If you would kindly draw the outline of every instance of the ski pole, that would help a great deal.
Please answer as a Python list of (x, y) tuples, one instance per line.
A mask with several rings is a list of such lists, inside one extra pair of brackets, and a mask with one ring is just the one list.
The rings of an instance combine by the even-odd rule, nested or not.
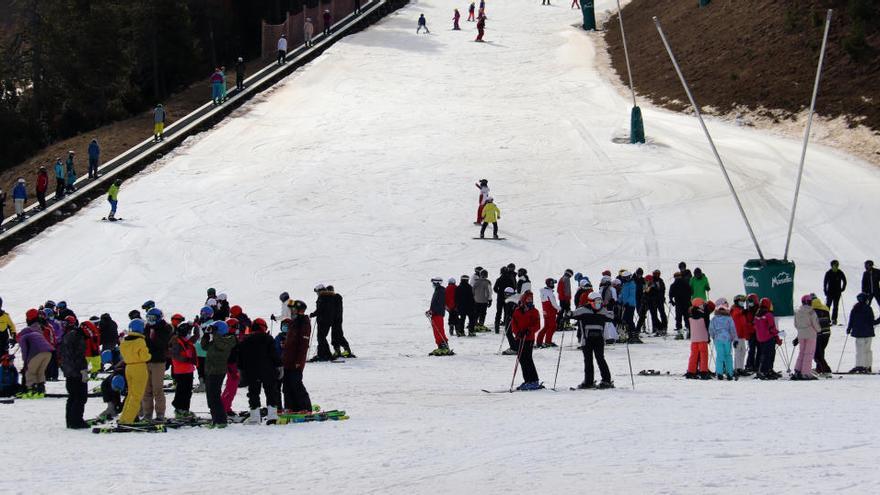
[(836, 373), (840, 373), (840, 368), (845, 350), (849, 337), (849, 333), (847, 333), (846, 336), (843, 348), (842, 349), (839, 361), (837, 366)]
[(501, 353), (504, 342), (507, 336), (507, 332), (509, 331), (510, 325), (511, 322), (507, 322), (509, 323), (505, 326), (505, 332), (502, 333), (502, 336), (501, 341), (499, 345), (498, 353)]
[[(559, 346), (559, 350), (556, 370), (553, 387), (552, 388), (555, 392), (557, 383), (558, 375), (560, 367), (561, 360), (562, 350), (564, 346), (564, 340), (565, 334), (563, 331), (561, 341)], [(551, 341), (552, 343), (552, 338)]]
[(518, 370), (521, 353), (524, 346), (525, 338), (524, 334), (523, 337), (519, 342), (519, 349), (518, 351), (514, 369), (510, 386), (509, 391), (511, 394), (513, 391), (513, 386), (515, 381), (515, 377)]
[(634, 391), (635, 389), (634, 378), (633, 374), (629, 344), (629, 339), (627, 339), (626, 344), (627, 354), (631, 379), (632, 387)]

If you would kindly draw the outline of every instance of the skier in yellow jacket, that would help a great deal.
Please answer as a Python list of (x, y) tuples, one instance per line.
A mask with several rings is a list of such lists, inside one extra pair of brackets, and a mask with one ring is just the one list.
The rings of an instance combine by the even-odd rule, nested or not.
[(147, 346), (144, 336), (145, 322), (140, 319), (130, 321), (128, 334), (123, 340), (120, 346), (120, 351), (122, 358), (126, 365), (125, 375), (128, 392), (119, 420), (120, 424), (133, 424), (137, 418), (145, 391), (148, 378), (147, 362), (152, 358)]
[(14, 323), (9, 314), (2, 310), (3, 301), (0, 297), (0, 356), (7, 354), (9, 346), (9, 342), (15, 342), (16, 328)]
[(480, 238), (484, 238), (486, 228), (490, 222), (493, 226), (493, 237), (498, 240), (498, 226), (497, 222), (500, 218), (500, 209), (494, 204), (494, 200), (492, 197), (488, 197), (485, 204), (482, 209), (482, 225), (480, 233)]

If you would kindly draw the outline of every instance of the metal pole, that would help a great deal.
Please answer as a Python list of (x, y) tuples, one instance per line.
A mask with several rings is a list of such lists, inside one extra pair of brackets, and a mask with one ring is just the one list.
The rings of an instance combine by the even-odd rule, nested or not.
[(784, 255), (784, 259), (787, 260), (793, 231), (793, 227), (802, 179), (807, 149), (820, 81), (832, 15), (832, 9), (828, 9), (827, 13), (822, 45), (812, 94), (811, 104), (804, 136), (802, 151), (800, 158), (799, 168), (790, 219)]
[(625, 57), (626, 65), (628, 73), (629, 83), (633, 102), (633, 106), (637, 106), (631, 69), (630, 60), (628, 54), (627, 44), (623, 22), (621, 9), (619, 0), (617, 0), (618, 16), (620, 26), (621, 34)]
[(761, 250), (754, 232), (738, 196), (733, 186), (727, 171), (704, 122), (698, 105), (697, 105), (676, 59), (662, 29), (659, 19), (655, 15), (653, 18), (657, 29), (676, 71), (699, 121), (701, 127), (709, 142), (712, 151), (720, 167), (742, 217), (746, 225), (759, 256), (762, 261), (765, 259)]
[[(558, 357), (556, 371), (554, 379), (554, 382), (552, 390), (556, 390), (557, 383), (559, 370), (561, 362), (561, 358), (562, 352), (564, 345), (564, 341), (565, 333), (563, 330), (562, 334), (561, 343), (560, 342)], [(552, 343), (552, 338), (551, 341)]]

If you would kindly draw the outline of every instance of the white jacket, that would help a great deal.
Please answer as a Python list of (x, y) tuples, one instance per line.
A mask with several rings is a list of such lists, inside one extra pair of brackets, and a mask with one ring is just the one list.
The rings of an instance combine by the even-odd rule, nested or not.
[(282, 305), (282, 309), (281, 309), (279, 321), (283, 321), (285, 319), (292, 319), (292, 315), (291, 308), (287, 306), (287, 302), (283, 302)]
[(288, 44), (286, 38), (279, 38), (277, 45), (277, 50), (280, 51), (287, 51)]
[(540, 297), (542, 304), (545, 302), (549, 302), (558, 312), (561, 308), (556, 299), (555, 290), (552, 288), (545, 287), (540, 290)]
[(314, 31), (314, 25), (312, 22), (306, 21), (304, 25), (304, 29), (305, 33), (309, 36), (313, 35)]

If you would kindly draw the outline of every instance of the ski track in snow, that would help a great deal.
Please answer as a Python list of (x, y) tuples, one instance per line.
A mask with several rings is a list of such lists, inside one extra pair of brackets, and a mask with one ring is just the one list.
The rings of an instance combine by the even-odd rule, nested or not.
[[(17, 317), (39, 301), (64, 298), (82, 315), (110, 311), (118, 320), (146, 299), (155, 299), (166, 313), (196, 314), (207, 287), (217, 287), (254, 317), (277, 311), (277, 296), (283, 289), (313, 305), (313, 285), (332, 282), (346, 299), (346, 334), (359, 358), (340, 364), (308, 365), (304, 377), (315, 404), (349, 411), (350, 421), (270, 428), (234, 425), (224, 431), (179, 430), (160, 435), (92, 435), (63, 429), (64, 401), (55, 399), (0, 405), (0, 429), (9, 447), (0, 488), (2, 493), (109, 492), (200, 493), (221, 485), (228, 492), (309, 490), (363, 493), (726, 493), (875, 493), (880, 487), (874, 460), (880, 435), (870, 419), (879, 406), (877, 377), (853, 377), (809, 383), (695, 382), (676, 377), (638, 377), (630, 390), (625, 347), (607, 349), (616, 391), (568, 391), (584, 378), (581, 353), (563, 351), (558, 391), (489, 395), (479, 391), (509, 386), (514, 359), (497, 355), (500, 335), (453, 339), (454, 358), (428, 358), (432, 335), (423, 313), (431, 296), (430, 276), (457, 277), (482, 264), (494, 275), (508, 261), (527, 267), (535, 283), (570, 267), (596, 278), (604, 268), (661, 268), (667, 281), (681, 258), (707, 271), (715, 297), (739, 293), (741, 266), (755, 251), (695, 118), (643, 106), (648, 146), (613, 144), (628, 129), (630, 104), (595, 69), (592, 36), (574, 27), (580, 12), (524, 0), (488, 3), (487, 45), (474, 44), (475, 24), (462, 21), (463, 32), (447, 31), (454, 2), (415, 1), (373, 27), (349, 37), (271, 91), (261, 95), (212, 130), (191, 139), (121, 188), (120, 223), (99, 222), (108, 207), (101, 199), (1, 259), (5, 308)], [(791, 253), (798, 264), (796, 294), (818, 290), (828, 259), (838, 257), (856, 289), (863, 259), (874, 256), (875, 227), (865, 219), (879, 208), (880, 171), (864, 162), (822, 146), (810, 145)], [(711, 120), (707, 121), (767, 256), (781, 255), (801, 143)], [(631, 347), (633, 369), (685, 370), (688, 343), (650, 339), (647, 345)], [(472, 183), (485, 176), (501, 209), (501, 243), (472, 242), (477, 193)], [(536, 366), (546, 385), (552, 387), (557, 351), (536, 350)], [(834, 368), (845, 340), (837, 326), (826, 356)], [(435, 35), (415, 37), (415, 20), (424, 11)], [(852, 368), (854, 344), (850, 342), (841, 368)], [(104, 408), (99, 399), (89, 399), (88, 418)], [(195, 395), (193, 410), (207, 412), (203, 394)], [(235, 409), (247, 409), (246, 392), (239, 390)], [(602, 0), (598, 12), (614, 5)]]

